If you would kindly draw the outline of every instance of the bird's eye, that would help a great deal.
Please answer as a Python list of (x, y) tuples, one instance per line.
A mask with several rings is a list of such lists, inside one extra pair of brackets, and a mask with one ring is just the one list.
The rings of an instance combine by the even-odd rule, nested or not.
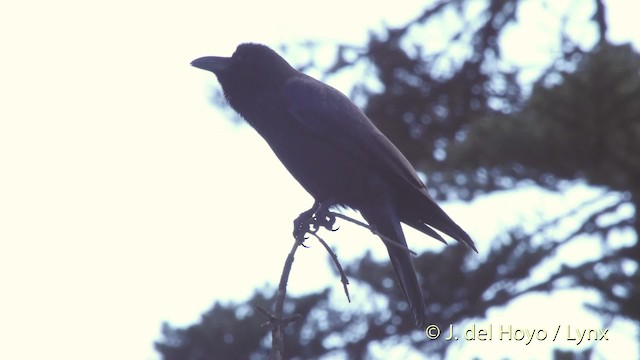
[(243, 62), (247, 59), (246, 58), (244, 55), (240, 54), (234, 54), (233, 59), (234, 57), (235, 61), (239, 62)]

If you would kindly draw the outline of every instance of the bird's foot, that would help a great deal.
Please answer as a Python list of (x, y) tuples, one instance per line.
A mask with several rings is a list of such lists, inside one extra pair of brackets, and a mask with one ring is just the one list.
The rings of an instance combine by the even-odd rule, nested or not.
[(300, 214), (294, 221), (294, 228), (293, 235), (296, 240), (297, 241), (303, 244), (307, 238), (306, 234), (314, 234), (322, 228), (332, 231), (336, 231), (337, 228), (334, 229), (336, 218), (329, 210), (329, 205), (316, 202), (312, 207), (312, 208)]
[(296, 241), (303, 244), (306, 239), (306, 234), (309, 232), (310, 224), (316, 211), (320, 206), (320, 204), (316, 202), (310, 209), (303, 212), (294, 220), (293, 224), (294, 226), (293, 235)]
[(338, 227), (334, 228), (336, 220), (336, 216), (327, 209), (321, 209), (322, 211), (319, 210), (314, 216), (314, 221), (311, 225), (314, 227), (315, 233), (322, 227), (328, 230), (333, 231), (337, 231)]

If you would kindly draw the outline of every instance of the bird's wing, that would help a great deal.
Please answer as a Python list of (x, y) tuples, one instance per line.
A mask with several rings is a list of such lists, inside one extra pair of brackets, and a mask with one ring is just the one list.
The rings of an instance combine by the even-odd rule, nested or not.
[(301, 75), (292, 79), (286, 84), (284, 89), (291, 115), (313, 135), (326, 141), (345, 154), (385, 173), (391, 172), (412, 186), (423, 191), (428, 196), (424, 185), (409, 162), (391, 141), (383, 135), (358, 107), (339, 91), (306, 75)]
[(321, 139), (343, 153), (386, 176), (391, 175), (408, 185), (407, 189), (412, 193), (408, 213), (403, 215), (403, 220), (409, 225), (441, 241), (446, 243), (442, 237), (429, 227), (433, 226), (477, 251), (469, 235), (454, 222), (435, 202), (428, 193), (424, 185), (409, 162), (391, 141), (383, 135), (358, 107), (339, 91), (308, 76), (301, 74), (289, 80), (283, 88), (287, 102), (286, 107), (294, 119), (313, 136)]

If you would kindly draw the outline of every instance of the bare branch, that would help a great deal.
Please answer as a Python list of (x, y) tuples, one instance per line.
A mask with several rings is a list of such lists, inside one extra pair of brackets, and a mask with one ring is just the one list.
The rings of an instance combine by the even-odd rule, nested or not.
[(335, 253), (328, 245), (324, 240), (315, 233), (311, 234), (321, 243), (330, 255), (335, 265), (341, 276), (341, 281), (348, 301), (351, 302), (349, 293), (348, 288), (349, 281)]
[(278, 289), (275, 301), (275, 312), (274, 314), (259, 306), (255, 307), (269, 319), (266, 323), (261, 325), (270, 327), (272, 335), (272, 352), (271, 359), (276, 360), (280, 360), (284, 359), (284, 330), (288, 324), (303, 317), (299, 314), (295, 314), (283, 317), (283, 310), (286, 293), (286, 288), (294, 259), (295, 252), (302, 243), (296, 240), (288, 255), (282, 272)]
[(342, 213), (328, 212), (336, 218), (340, 218), (370, 230), (374, 234), (380, 237), (385, 243), (399, 248), (407, 251), (414, 256), (417, 256), (417, 253), (409, 248), (390, 239), (384, 235), (380, 233), (374, 228), (363, 222), (357, 220), (345, 215), (341, 214)]

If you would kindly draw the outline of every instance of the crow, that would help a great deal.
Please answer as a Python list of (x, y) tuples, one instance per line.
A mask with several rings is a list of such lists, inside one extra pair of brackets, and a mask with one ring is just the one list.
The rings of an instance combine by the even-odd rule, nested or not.
[(427, 326), (425, 302), (401, 226), (402, 222), (440, 241), (446, 243), (436, 229), (477, 251), (469, 235), (448, 216), (434, 201), (409, 162), (397, 148), (349, 98), (334, 88), (294, 69), (288, 62), (267, 46), (254, 43), (244, 43), (239, 45), (231, 57), (206, 56), (193, 60), (191, 66), (215, 73), (230, 106), (246, 120), (265, 140), (278, 158), (292, 175), (315, 200), (313, 211), (321, 207), (342, 207), (357, 210), (373, 229), (400, 246), (385, 242), (393, 269), (418, 327)]

